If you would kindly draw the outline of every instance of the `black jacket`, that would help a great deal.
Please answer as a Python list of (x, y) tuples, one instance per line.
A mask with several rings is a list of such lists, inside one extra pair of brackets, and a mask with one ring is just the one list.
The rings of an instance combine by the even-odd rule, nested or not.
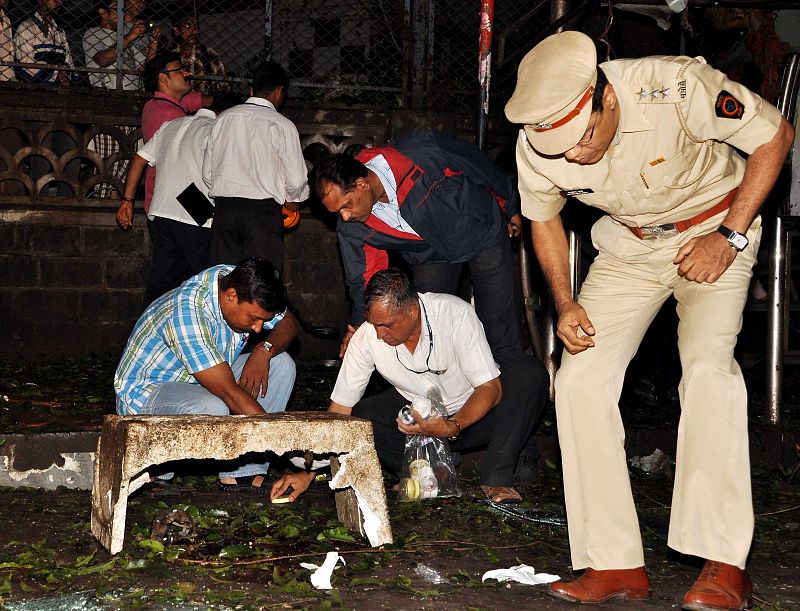
[(356, 158), (364, 164), (379, 154), (384, 156), (396, 180), (400, 214), (418, 235), (406, 233), (389, 226), (373, 215), (364, 223), (338, 221), (337, 230), (352, 307), (352, 320), (357, 325), (365, 320), (363, 300), (365, 285), (374, 273), (388, 267), (388, 250), (398, 251), (410, 264), (429, 262), (463, 263), (472, 259), (481, 251), (497, 244), (500, 239), (507, 239), (507, 224), (511, 217), (520, 212), (520, 198), (512, 180), (475, 146), (463, 140), (430, 132), (418, 132), (389, 146), (362, 150)]

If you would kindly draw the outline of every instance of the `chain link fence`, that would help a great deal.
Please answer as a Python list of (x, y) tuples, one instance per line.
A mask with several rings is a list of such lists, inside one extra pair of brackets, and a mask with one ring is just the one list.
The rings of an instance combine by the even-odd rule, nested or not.
[[(271, 0), (15, 0), (5, 9), (11, 23), (0, 30), (0, 80), (15, 79), (22, 82), (134, 92), (143, 90), (141, 73), (144, 62), (161, 50), (179, 50), (194, 88), (208, 94), (232, 91), (246, 95), (251, 68), (267, 57), (284, 65), (292, 79), (292, 98), (310, 103), (334, 103), (444, 109), (471, 105), (476, 100), (479, 10), (479, 0)], [(511, 28), (530, 7), (526, 3), (498, 1), (495, 8), (495, 33)]]
[(161, 0), (17, 0), (6, 10), (10, 21), (0, 26), (0, 79), (63, 87), (78, 86), (121, 91), (143, 91), (141, 72), (146, 61), (162, 50), (179, 51), (194, 88), (210, 95), (230, 90), (247, 94), (249, 76), (254, 66), (268, 57), (284, 65), (292, 78), (294, 97), (304, 100), (403, 106), (407, 71), (403, 63), (408, 52), (408, 6), (404, 0)]

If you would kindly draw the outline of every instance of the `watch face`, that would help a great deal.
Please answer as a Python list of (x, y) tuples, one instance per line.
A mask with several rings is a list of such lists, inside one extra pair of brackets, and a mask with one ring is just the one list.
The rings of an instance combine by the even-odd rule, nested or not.
[(749, 243), (747, 237), (741, 234), (733, 232), (728, 239), (731, 244), (739, 251), (741, 251), (745, 249)]

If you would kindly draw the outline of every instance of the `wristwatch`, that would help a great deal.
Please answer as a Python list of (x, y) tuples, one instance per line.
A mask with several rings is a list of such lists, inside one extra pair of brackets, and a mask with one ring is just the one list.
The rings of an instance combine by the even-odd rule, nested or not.
[(723, 225), (720, 225), (717, 230), (721, 234), (725, 236), (730, 245), (739, 252), (743, 251), (748, 246), (749, 242), (748, 238), (744, 235), (728, 228)]
[(272, 355), (272, 351), (273, 345), (268, 341), (263, 341), (260, 345), (271, 357)]

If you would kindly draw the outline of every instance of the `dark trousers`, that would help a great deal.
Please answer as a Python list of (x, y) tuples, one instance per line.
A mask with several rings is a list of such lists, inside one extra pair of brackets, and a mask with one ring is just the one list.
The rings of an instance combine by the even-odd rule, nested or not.
[[(501, 239), (499, 243), (481, 251), (467, 263), (473, 290), (476, 312), (484, 327), (487, 339), (496, 362), (502, 367), (520, 357), (523, 353), (520, 335), (520, 318), (514, 294), (514, 279), (510, 243), (508, 239)], [(457, 294), (463, 264), (437, 263), (415, 264), (413, 271), (413, 281), (418, 292), (433, 292)]]
[(216, 197), (215, 202), (215, 215), (212, 227), (211, 264), (237, 264), (247, 257), (257, 257), (271, 262), (280, 271), (282, 270), (283, 246), (281, 206), (272, 198), (258, 200), (233, 197)]
[[(540, 417), (548, 395), (549, 378), (544, 367), (536, 358), (524, 355), (508, 363), (501, 372), (502, 400), (478, 422), (462, 430), (458, 440), (451, 442), (451, 450), (462, 451), (486, 446), (486, 453), (481, 466), (481, 484), (492, 486), (510, 486), (519, 454)], [(397, 473), (401, 471), (403, 462), (406, 436), (398, 430), (396, 421), (398, 410), (409, 402), (392, 387), (382, 393), (362, 400), (353, 407), (351, 415), (372, 421), (376, 449), (380, 460), (386, 468)]]
[(207, 268), (211, 238), (211, 230), (171, 219), (155, 217), (148, 225), (153, 249), (152, 265), (148, 281), (146, 298), (148, 304), (161, 295), (178, 286), (184, 281)]

